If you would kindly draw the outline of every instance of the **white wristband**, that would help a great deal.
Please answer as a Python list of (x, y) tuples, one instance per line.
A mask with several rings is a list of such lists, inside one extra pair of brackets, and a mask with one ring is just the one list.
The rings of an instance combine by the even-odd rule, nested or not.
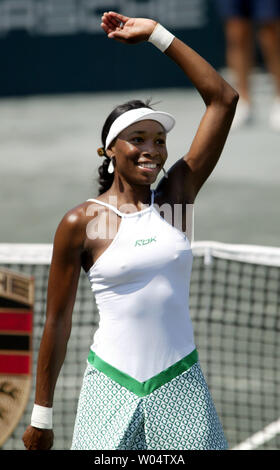
[(36, 427), (42, 429), (52, 429), (52, 408), (42, 406), (35, 404), (34, 405), (31, 417), (31, 426)]
[(175, 36), (162, 26), (161, 24), (157, 23), (157, 24), (149, 38), (148, 41), (158, 48), (163, 52), (168, 48), (175, 37)]

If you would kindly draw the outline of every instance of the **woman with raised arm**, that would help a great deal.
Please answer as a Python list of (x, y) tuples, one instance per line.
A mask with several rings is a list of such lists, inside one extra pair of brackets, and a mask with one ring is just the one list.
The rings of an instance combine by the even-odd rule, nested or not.
[[(149, 104), (135, 100), (116, 107), (105, 121), (102, 133), (103, 148), (98, 149), (99, 155), (105, 157), (100, 170), (100, 189), (98, 198), (85, 201), (65, 214), (56, 230), (49, 276), (46, 321), (38, 358), (35, 402), (30, 425), (24, 433), (23, 440), (27, 449), (50, 449), (53, 443), (52, 408), (55, 385), (64, 360), (71, 329), (71, 319), (81, 267), (86, 271), (99, 311), (100, 323), (89, 352), (87, 365), (80, 394), (72, 444), (72, 449), (131, 449), (202, 449), (227, 449), (227, 442), (199, 363), (188, 306), (189, 286), (192, 263), (191, 243), (186, 234), (186, 205), (194, 203), (197, 193), (214, 168), (222, 151), (234, 116), (238, 95), (203, 58), (159, 24), (150, 19), (130, 18), (113, 12), (103, 14), (101, 26), (109, 38), (128, 44), (150, 41), (178, 65), (198, 90), (206, 106), (199, 128), (187, 153), (166, 172), (153, 192), (150, 188), (163, 168), (167, 158), (166, 136), (176, 122), (170, 114), (153, 110)], [(181, 205), (183, 222), (181, 230), (163, 217), (156, 208), (166, 203), (174, 212), (175, 205)]]

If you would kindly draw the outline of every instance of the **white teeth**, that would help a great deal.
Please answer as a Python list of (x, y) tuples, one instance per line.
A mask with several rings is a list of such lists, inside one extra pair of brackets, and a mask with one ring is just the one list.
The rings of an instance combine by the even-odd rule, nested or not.
[(146, 163), (139, 163), (138, 166), (145, 168), (151, 168), (155, 169), (157, 166), (156, 164)]

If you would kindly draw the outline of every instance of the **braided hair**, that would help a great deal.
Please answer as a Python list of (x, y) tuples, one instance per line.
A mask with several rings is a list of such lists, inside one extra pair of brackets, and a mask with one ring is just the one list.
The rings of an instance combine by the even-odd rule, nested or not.
[(100, 195), (107, 191), (111, 186), (113, 182), (114, 178), (114, 173), (108, 173), (108, 169), (110, 162), (110, 157), (108, 157), (106, 153), (105, 148), (106, 139), (112, 124), (118, 117), (127, 111), (144, 107), (151, 109), (150, 103), (150, 99), (145, 103), (140, 100), (131, 100), (127, 102), (114, 108), (106, 120), (103, 127), (101, 136), (103, 147), (103, 151), (104, 159), (103, 163), (99, 166), (98, 170), (99, 176), (98, 180), (99, 188), (99, 195)]

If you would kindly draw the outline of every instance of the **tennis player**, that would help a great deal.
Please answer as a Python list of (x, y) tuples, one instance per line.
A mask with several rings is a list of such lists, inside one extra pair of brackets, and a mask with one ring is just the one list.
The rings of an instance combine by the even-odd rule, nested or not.
[[(86, 272), (99, 310), (100, 324), (90, 348), (79, 400), (71, 449), (135, 449), (200, 449), (227, 449), (227, 442), (199, 363), (189, 312), (188, 299), (192, 260), (190, 241), (185, 233), (184, 220), (186, 204), (194, 204), (197, 193), (212, 172), (221, 154), (234, 116), (238, 94), (201, 56), (152, 19), (130, 18), (114, 12), (108, 12), (103, 14), (101, 26), (109, 38), (128, 45), (148, 41), (178, 65), (198, 90), (206, 106), (205, 112), (189, 150), (164, 174), (155, 190), (150, 188), (165, 165), (167, 158), (166, 136), (176, 123), (174, 117), (168, 113), (153, 110), (149, 104), (134, 100), (115, 108), (105, 122), (102, 133), (103, 146), (97, 152), (104, 160), (100, 168), (100, 189), (98, 198), (85, 201), (65, 214), (56, 230), (49, 276), (46, 319), (38, 360), (35, 402), (30, 423), (22, 439), (27, 449), (49, 449), (53, 446), (52, 411), (55, 386), (64, 359), (71, 328), (71, 319), (81, 268)], [(181, 204), (183, 216), (182, 231), (175, 227), (160, 214), (157, 208), (167, 203), (173, 210), (176, 204)], [(158, 70), (146, 69), (147, 74), (164, 73)], [(127, 65), (126, 73), (136, 73)], [(186, 112), (191, 112), (186, 101)]]

